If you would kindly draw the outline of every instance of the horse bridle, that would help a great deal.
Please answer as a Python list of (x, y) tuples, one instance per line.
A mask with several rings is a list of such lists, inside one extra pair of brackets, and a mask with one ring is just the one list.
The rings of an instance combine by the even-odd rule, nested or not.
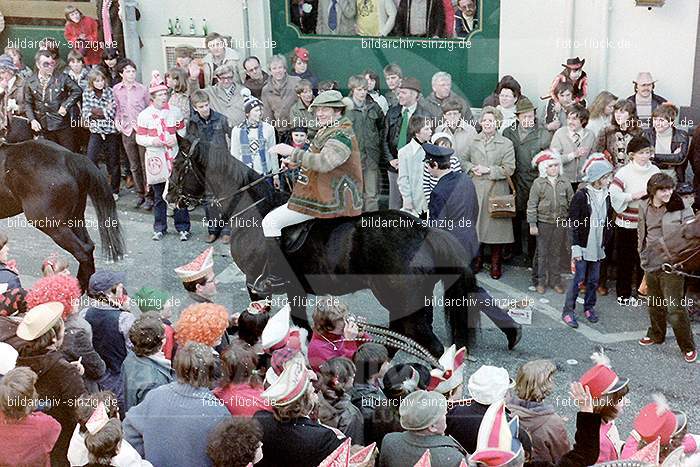
[[(206, 194), (198, 197), (195, 197), (183, 192), (183, 180), (185, 179), (187, 172), (191, 171), (196, 181), (204, 185), (206, 193), (206, 177), (194, 166), (192, 155), (200, 140), (196, 138), (188, 151), (181, 151), (184, 165), (180, 171), (174, 188), (176, 192), (178, 206), (182, 200), (188, 210), (192, 211), (207, 198)], [(247, 191), (247, 190), (260, 183), (283, 172), (283, 170), (279, 170), (265, 175), (247, 184), (235, 191), (227, 195), (209, 200), (210, 203), (220, 209), (223, 207), (223, 201), (231, 200), (237, 195)], [(265, 196), (243, 210), (230, 217), (236, 217), (249, 209), (266, 200)]]
[(667, 273), (675, 274), (679, 275), (683, 277), (696, 278), (700, 278), (700, 275), (687, 273), (681, 270), (684, 264), (689, 261), (697, 255), (700, 254), (700, 249), (692, 254), (687, 258), (685, 260), (675, 264), (665, 263), (662, 266), (662, 270)]

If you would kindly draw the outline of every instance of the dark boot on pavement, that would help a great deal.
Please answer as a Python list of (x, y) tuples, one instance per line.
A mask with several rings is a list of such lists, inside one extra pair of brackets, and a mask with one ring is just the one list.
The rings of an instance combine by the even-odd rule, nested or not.
[(490, 274), (492, 278), (498, 280), (502, 275), (501, 266), (502, 268), (502, 245), (491, 245), (491, 272)]

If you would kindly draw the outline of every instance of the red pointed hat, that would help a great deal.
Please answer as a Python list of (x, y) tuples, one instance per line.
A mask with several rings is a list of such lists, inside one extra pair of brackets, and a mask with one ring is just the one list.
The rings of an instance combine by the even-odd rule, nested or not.
[(644, 462), (648, 464), (657, 465), (659, 464), (660, 448), (661, 447), (659, 437), (656, 440), (642, 448), (629, 458), (629, 460), (636, 460)]
[(296, 361), (286, 368), (275, 382), (260, 395), (265, 399), (272, 405), (278, 407), (286, 406), (301, 398), (311, 385), (311, 370), (307, 369), (304, 363), (300, 361)]
[(414, 464), (414, 467), (431, 467), (431, 454), (429, 449), (426, 449), (426, 450), (416, 464)]
[(660, 437), (661, 445), (668, 445), (672, 437), (683, 429), (687, 423), (687, 416), (682, 412), (676, 412), (672, 411), (665, 398), (661, 395), (654, 395), (655, 402), (646, 405), (639, 413), (634, 422), (634, 429), (645, 442), (650, 443)]
[(582, 375), (580, 382), (584, 387), (588, 387), (592, 397), (599, 398), (606, 394), (611, 394), (617, 392), (628, 384), (629, 379), (622, 379), (611, 369), (609, 359), (601, 352), (592, 354), (591, 359), (597, 364)]
[(213, 247), (209, 247), (194, 260), (187, 264), (179, 267), (174, 270), (182, 282), (191, 282), (207, 276), (211, 270), (213, 272)]
[(291, 307), (286, 303), (274, 316), (270, 317), (261, 334), (261, 344), (264, 351), (270, 353), (273, 351), (281, 349), (286, 346), (290, 336), (290, 321)]
[(251, 302), (247, 309), (247, 312), (253, 315), (263, 314), (267, 314), (271, 309), (271, 301), (267, 298), (265, 299)]
[(318, 467), (348, 467), (350, 460), (350, 454), (351, 440), (352, 439), (348, 438), (325, 459), (320, 463)]
[(433, 369), (431, 372), (431, 377), (428, 385), (426, 389), (429, 391), (436, 391), (445, 394), (462, 384), (464, 376), (463, 373), (464, 362), (466, 358), (466, 348), (463, 347), (456, 351), (456, 345), (453, 345), (444, 351), (438, 362), (445, 370)]
[(470, 463), (492, 467), (522, 465), (524, 457), (524, 450), (518, 438), (519, 426), (519, 419), (516, 415), (508, 422), (505, 410), (505, 401), (501, 400), (489, 406), (481, 422), (478, 433), (476, 450), (469, 458)]
[(369, 445), (365, 447), (358, 451), (350, 457), (349, 462), (349, 467), (356, 467), (365, 466), (372, 458), (376, 450), (376, 442), (374, 442)]

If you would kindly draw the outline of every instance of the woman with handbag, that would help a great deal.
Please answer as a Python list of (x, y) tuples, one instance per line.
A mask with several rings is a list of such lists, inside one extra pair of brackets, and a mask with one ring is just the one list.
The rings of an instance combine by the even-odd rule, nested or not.
[[(504, 244), (514, 243), (513, 231), (511, 218), (515, 216), (515, 191), (510, 176), (514, 173), (515, 165), (514, 147), (511, 141), (498, 133), (498, 127), (503, 118), (501, 112), (492, 106), (483, 107), (480, 122), (483, 130), (474, 139), (465, 156), (462, 169), (471, 176), (475, 184), (479, 206), (479, 212), (477, 230), (483, 253), (483, 245), (491, 245), (491, 277), (498, 280), (501, 276), (502, 250)], [(475, 273), (481, 270), (481, 258), (476, 263)]]

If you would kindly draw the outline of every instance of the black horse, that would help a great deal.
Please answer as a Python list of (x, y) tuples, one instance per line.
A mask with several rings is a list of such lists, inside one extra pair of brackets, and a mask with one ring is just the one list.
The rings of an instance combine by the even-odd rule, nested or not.
[[(294, 276), (286, 289), (295, 324), (308, 328), (305, 295), (341, 295), (369, 288), (379, 302), (390, 312), (390, 328), (413, 339), (439, 357), (445, 348), (432, 330), (433, 290), (436, 283), (442, 279), (445, 290), (444, 303), (456, 344), (468, 344), (472, 339), (478, 324), (484, 291), (478, 287), (470, 269), (468, 256), (459, 242), (449, 233), (422, 225), (416, 218), (398, 211), (377, 211), (356, 217), (308, 221), (305, 240), (288, 249), (285, 253)], [(258, 299), (249, 287), (261, 273), (266, 257), (261, 221), (266, 213), (287, 201), (288, 196), (276, 191), (255, 172), (229, 154), (226, 148), (197, 144), (190, 154), (189, 143), (183, 141), (180, 154), (175, 160), (167, 201), (183, 207), (193, 205), (203, 200), (206, 191), (211, 193), (221, 205), (224, 219), (230, 219), (233, 230), (230, 245), (232, 258), (246, 276), (249, 293), (252, 299)], [(303, 227), (294, 226), (284, 229), (283, 236), (288, 243)], [(516, 331), (513, 327), (509, 340), (516, 340)]]
[(99, 232), (104, 256), (114, 261), (122, 257), (125, 249), (113, 197), (106, 179), (93, 163), (84, 156), (74, 153), (55, 143), (44, 140), (30, 140), (14, 144), (4, 144), (0, 146), (0, 219), (11, 217), (24, 212), (28, 222), (52, 238), (56, 244), (71, 254), (79, 263), (77, 278), (85, 291), (90, 277), (94, 272), (94, 244), (89, 236), (84, 215), (87, 196), (91, 199), (97, 215)]

